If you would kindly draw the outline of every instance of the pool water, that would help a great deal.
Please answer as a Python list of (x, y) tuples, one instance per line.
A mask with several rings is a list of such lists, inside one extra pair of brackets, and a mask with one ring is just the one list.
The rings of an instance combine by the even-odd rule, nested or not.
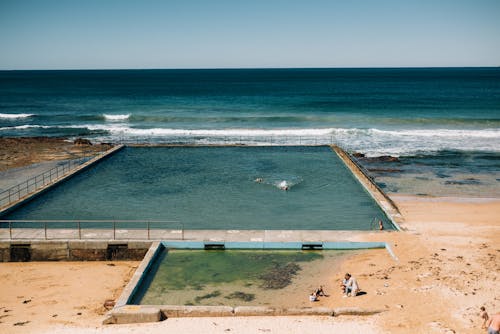
[[(227, 250), (223, 251), (189, 250), (169, 250), (163, 252), (153, 265), (152, 270), (139, 287), (132, 299), (132, 304), (155, 305), (197, 305), (214, 306), (218, 305), (237, 306), (249, 305), (254, 306), (297, 307), (312, 306), (307, 296), (322, 284), (327, 294), (337, 294), (337, 285), (333, 280), (339, 265), (346, 258), (360, 251), (325, 250), (319, 251), (282, 250)], [(327, 302), (334, 297), (324, 297), (322, 302)]]
[(368, 230), (374, 218), (385, 220), (388, 229), (392, 227), (384, 213), (338, 157), (329, 147), (128, 147), (97, 164), (89, 170), (77, 175), (2, 218), (7, 219), (29, 219), (150, 220), (179, 221), (185, 229), (249, 229), (302, 230), (307, 229), (330, 230)]

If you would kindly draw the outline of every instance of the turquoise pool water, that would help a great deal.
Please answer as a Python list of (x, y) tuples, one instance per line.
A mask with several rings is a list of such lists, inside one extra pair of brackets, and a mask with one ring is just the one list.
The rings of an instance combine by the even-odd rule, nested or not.
[(343, 163), (329, 147), (286, 147), (128, 147), (84, 172), (72, 178), (2, 218), (7, 219), (64, 219), (169, 220), (180, 221), (185, 229), (284, 229), (367, 230), (375, 217), (385, 221), (387, 227), (391, 228), (386, 216), (361, 185), (357, 182)]

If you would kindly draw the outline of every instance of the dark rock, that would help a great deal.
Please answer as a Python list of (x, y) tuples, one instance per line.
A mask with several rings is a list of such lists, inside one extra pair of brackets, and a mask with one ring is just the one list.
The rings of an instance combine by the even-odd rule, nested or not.
[(29, 323), (31, 321), (26, 321), (22, 322), (17, 322), (12, 325), (14, 326), (24, 326), (24, 325)]
[(398, 173), (402, 171), (401, 169), (387, 168), (369, 168), (368, 170), (369, 172), (384, 173)]
[(287, 286), (291, 283), (292, 278), (296, 275), (300, 268), (296, 263), (289, 263), (283, 266), (277, 264), (275, 267), (259, 276), (259, 278), (263, 280), (261, 287), (265, 289), (281, 289)]
[(74, 144), (78, 146), (92, 146), (92, 144), (90, 140), (82, 138), (78, 138), (74, 140)]
[(400, 159), (398, 157), (388, 156), (380, 156), (379, 158), (378, 156), (378, 161), (387, 162), (400, 162)]
[(351, 155), (356, 158), (361, 158), (365, 157), (365, 154), (359, 152), (355, 152)]
[(478, 185), (482, 183), (478, 180), (473, 178), (466, 178), (468, 179), (460, 180), (455, 180), (445, 181), (444, 185)]
[(239, 299), (245, 301), (251, 301), (255, 299), (255, 294), (251, 294), (242, 292), (240, 291), (236, 291), (225, 297), (227, 299)]

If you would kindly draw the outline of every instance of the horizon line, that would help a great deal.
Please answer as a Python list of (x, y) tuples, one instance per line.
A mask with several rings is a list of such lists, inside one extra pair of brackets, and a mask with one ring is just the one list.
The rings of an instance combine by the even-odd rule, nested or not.
[(376, 66), (372, 67), (368, 66), (350, 67), (187, 67), (143, 68), (67, 68), (55, 68), (39, 69), (35, 68), (21, 69), (0, 69), (3, 72), (26, 71), (120, 71), (127, 70), (138, 71), (161, 70), (268, 70), (307, 69), (443, 69), (487, 68), (500, 68), (500, 65), (494, 66), (488, 66)]

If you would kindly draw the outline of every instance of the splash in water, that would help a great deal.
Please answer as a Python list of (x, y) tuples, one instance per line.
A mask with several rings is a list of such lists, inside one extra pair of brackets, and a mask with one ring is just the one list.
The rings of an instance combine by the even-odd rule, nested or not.
[(287, 191), (289, 189), (289, 185), (286, 180), (281, 181), (278, 185), (278, 187), (282, 190)]

